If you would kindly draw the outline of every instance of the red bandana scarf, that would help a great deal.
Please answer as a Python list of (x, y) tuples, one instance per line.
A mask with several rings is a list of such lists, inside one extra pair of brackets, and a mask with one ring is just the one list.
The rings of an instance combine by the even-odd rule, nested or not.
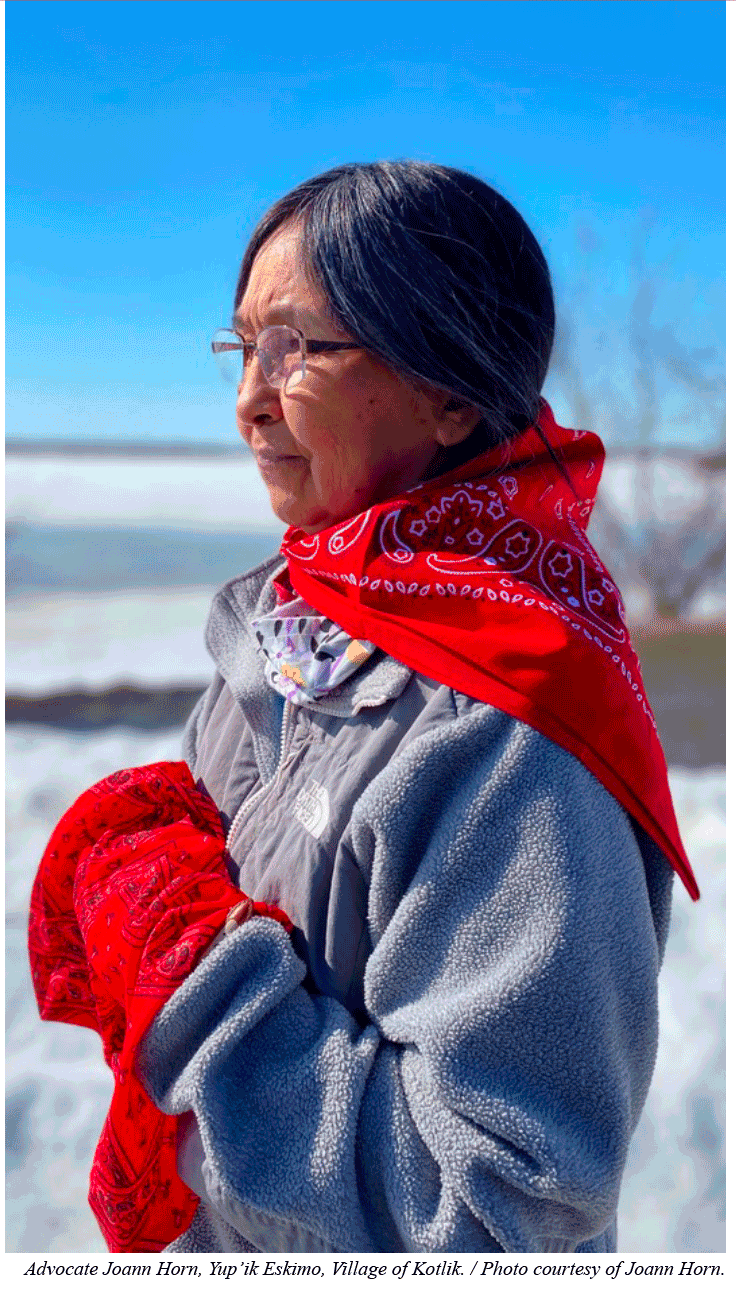
[(412, 669), (519, 718), (577, 757), (659, 845), (695, 900), (700, 895), (680, 838), (668, 784), (665, 760), (624, 619), (620, 594), (585, 534), (604, 460), (602, 443), (593, 433), (560, 428), (543, 402), (539, 425), (564, 465), (574, 489), (554, 465), (538, 432), (531, 426), (506, 449), (492, 450), (457, 469), (312, 536), (291, 526), (281, 546), (289, 568), (277, 581), (279, 597), (299, 595), (354, 636), (371, 642)]
[(276, 906), (251, 902), (231, 883), (225, 861), (225, 837), (216, 804), (195, 786), (186, 763), (164, 763), (117, 772), (86, 791), (64, 815), (48, 843), (33, 888), (29, 929), (29, 955), (40, 1017), (87, 1026), (99, 1033), (116, 1082), (113, 1097), (91, 1170), (89, 1202), (111, 1252), (158, 1252), (189, 1227), (199, 1200), (176, 1175), (176, 1117), (164, 1115), (155, 1106), (133, 1072), (136, 1048), (156, 1014), (201, 958), (237, 903), (251, 915), (272, 917), (291, 930), (291, 921)]

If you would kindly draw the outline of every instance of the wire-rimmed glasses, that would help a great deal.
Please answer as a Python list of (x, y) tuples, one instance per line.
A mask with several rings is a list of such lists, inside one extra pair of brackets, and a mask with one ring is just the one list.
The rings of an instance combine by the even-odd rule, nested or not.
[(237, 386), (243, 381), (247, 366), (254, 356), (258, 357), (266, 381), (273, 387), (282, 391), (291, 391), (304, 379), (306, 372), (306, 355), (361, 348), (358, 344), (334, 341), (319, 341), (306, 339), (300, 330), (284, 325), (275, 325), (266, 328), (259, 333), (254, 341), (247, 340), (235, 331), (222, 328), (215, 333), (211, 346), (221, 372), (226, 380)]

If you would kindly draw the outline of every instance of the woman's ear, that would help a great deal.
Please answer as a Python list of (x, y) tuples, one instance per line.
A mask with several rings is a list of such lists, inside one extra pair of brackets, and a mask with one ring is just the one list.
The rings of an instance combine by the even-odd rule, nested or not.
[(436, 438), (439, 444), (448, 449), (459, 444), (467, 438), (476, 427), (481, 420), (481, 413), (472, 405), (455, 397), (451, 397), (444, 401), (437, 414)]

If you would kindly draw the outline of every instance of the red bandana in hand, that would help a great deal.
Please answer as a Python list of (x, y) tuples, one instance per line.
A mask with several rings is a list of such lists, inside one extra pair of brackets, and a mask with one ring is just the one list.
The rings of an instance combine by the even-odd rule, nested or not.
[[(109, 1249), (114, 1252), (159, 1252), (189, 1226), (199, 1201), (176, 1172), (176, 1118), (159, 1112), (134, 1074), (135, 1050), (153, 1018), (198, 962), (224, 924), (229, 911), (246, 897), (231, 883), (225, 862), (225, 837), (217, 808), (210, 797), (196, 788), (186, 763), (162, 763), (112, 774), (83, 794), (61, 819), (45, 851), (33, 888), (28, 946), (40, 1017), (88, 1026), (101, 1035), (106, 1060), (115, 1075), (114, 1095), (92, 1167), (89, 1200)], [(247, 914), (273, 917), (290, 930), (291, 922), (277, 907), (248, 901)]]
[(625, 622), (619, 593), (585, 534), (603, 464), (603, 447), (594, 433), (560, 428), (544, 402), (539, 424), (565, 466), (574, 490), (554, 465), (537, 431), (531, 426), (507, 448), (490, 451), (453, 472), (420, 485), (335, 526), (311, 535), (291, 526), (281, 546), (289, 568), (279, 580), (281, 597), (297, 594), (356, 638), (367, 640), (416, 671), (519, 718), (579, 758), (660, 846), (694, 899), (700, 894), (680, 838), (670, 794), (665, 761)]

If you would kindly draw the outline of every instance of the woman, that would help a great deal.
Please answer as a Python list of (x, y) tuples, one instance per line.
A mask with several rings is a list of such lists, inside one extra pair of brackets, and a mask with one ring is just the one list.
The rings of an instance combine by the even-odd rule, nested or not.
[(225, 862), (195, 951), (133, 1032), (137, 1080), (176, 1130), (178, 1174), (191, 1192), (172, 1251), (599, 1252), (614, 1249), (616, 1203), (627, 1150), (651, 1080), (656, 1050), (656, 980), (666, 937), (674, 868), (697, 898), (669, 797), (664, 763), (615, 587), (584, 535), (603, 461), (596, 436), (559, 428), (540, 394), (553, 342), (554, 310), (548, 268), (520, 214), (480, 179), (421, 162), (347, 165), (303, 184), (275, 205), (254, 231), (240, 270), (232, 331), (218, 334), (212, 349), (238, 367), (238, 428), (255, 455), (275, 513), (289, 525), (280, 554), (226, 586), (215, 599), (206, 636), (218, 672), (187, 726), (184, 754), (199, 794), (212, 797), (226, 833)]

